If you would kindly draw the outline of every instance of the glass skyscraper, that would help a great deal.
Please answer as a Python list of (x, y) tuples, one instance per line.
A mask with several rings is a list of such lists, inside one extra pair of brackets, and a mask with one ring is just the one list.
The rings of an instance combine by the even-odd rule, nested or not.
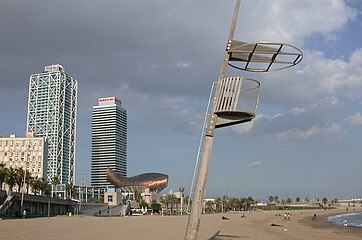
[(127, 172), (127, 111), (121, 106), (121, 101), (114, 97), (107, 97), (98, 99), (98, 106), (93, 106), (92, 117), (92, 152), (91, 175), (91, 181), (92, 187), (103, 187), (112, 186), (112, 184), (107, 181), (107, 169), (110, 168), (117, 174), (126, 178)]
[(65, 73), (64, 69), (60, 64), (46, 66), (44, 72), (30, 75), (28, 103), (27, 124), (27, 132), (33, 132), (34, 136), (39, 137), (44, 137), (48, 143), (47, 170), (47, 180), (51, 182), (56, 177), (63, 184), (69, 183), (74, 185), (75, 181), (75, 160), (76, 138), (76, 123), (77, 101), (77, 91), (78, 85), (77, 81)]

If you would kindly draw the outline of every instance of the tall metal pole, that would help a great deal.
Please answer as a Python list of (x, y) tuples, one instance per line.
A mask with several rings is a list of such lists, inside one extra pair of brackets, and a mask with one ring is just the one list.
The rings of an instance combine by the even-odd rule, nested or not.
[[(216, 103), (214, 98), (211, 108), (211, 115), (208, 121), (207, 126), (206, 132), (204, 138), (204, 142), (202, 154), (200, 161), (198, 174), (194, 194), (192, 199), (192, 203), (191, 212), (188, 221), (186, 233), (185, 240), (196, 240), (198, 236), (201, 215), (205, 188), (208, 171), (208, 167), (212, 150), (213, 140), (215, 130), (215, 126), (217, 117), (214, 113), (216, 108)], [(235, 29), (241, 0), (237, 0), (236, 6), (235, 8), (231, 26), (228, 38), (228, 44), (233, 38)], [(227, 50), (226, 50), (224, 55), (223, 64), (222, 64), (218, 80), (218, 83), (225, 77), (228, 65), (229, 57)], [(219, 95), (220, 89), (220, 85), (219, 83), (216, 88), (215, 96)]]
[(25, 162), (25, 169), (24, 173), (23, 186), (21, 197), (21, 207), (20, 214), (24, 214), (23, 213), (24, 206), (23, 208), (24, 195), (26, 188), (26, 182), (25, 184), (26, 180), (26, 170), (27, 172), (26, 167), (27, 167)]
[(21, 197), (21, 201), (20, 214), (23, 214), (24, 206), (23, 206), (25, 190), (26, 190), (26, 178), (27, 168), (27, 164), (29, 160), (28, 157), (29, 157), (30, 145), (30, 141), (28, 141), (27, 152), (26, 160), (25, 165), (24, 172), (23, 187)]

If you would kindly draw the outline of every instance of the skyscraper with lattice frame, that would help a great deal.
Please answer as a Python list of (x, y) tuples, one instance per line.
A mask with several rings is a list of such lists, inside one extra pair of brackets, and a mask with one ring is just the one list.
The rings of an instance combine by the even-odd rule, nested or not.
[(76, 123), (77, 101), (77, 94), (78, 84), (76, 80), (65, 73), (64, 69), (60, 64), (45, 66), (44, 72), (30, 75), (29, 84), (28, 107), (27, 120), (27, 132), (33, 132), (34, 136), (40, 137), (44, 137), (48, 143), (47, 170), (47, 180), (51, 182), (54, 178), (58, 178), (59, 182), (63, 184), (69, 183), (74, 185), (75, 181), (75, 162), (76, 140)]

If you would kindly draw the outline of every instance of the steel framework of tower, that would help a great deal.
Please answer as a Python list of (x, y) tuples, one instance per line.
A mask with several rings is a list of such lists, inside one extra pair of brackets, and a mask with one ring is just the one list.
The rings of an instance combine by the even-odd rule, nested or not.
[[(253, 72), (266, 72), (279, 70), (294, 66), (302, 60), (303, 56), (302, 52), (297, 48), (288, 44), (269, 42), (263, 42), (249, 43), (237, 41), (233, 39), (235, 29), (240, 6), (240, 0), (237, 0), (222, 64), (217, 83), (213, 83), (213, 87), (211, 92), (200, 143), (195, 169), (193, 181), (196, 179), (196, 185), (192, 184), (190, 194), (192, 201), (191, 212), (189, 217), (185, 236), (185, 240), (196, 240), (198, 236), (204, 196), (209, 163), (211, 154), (215, 129), (250, 121), (254, 119), (259, 99), (259, 90), (260, 84), (258, 81), (238, 76), (226, 77), (228, 66), (241, 70)], [(252, 104), (244, 104), (249, 101)]]
[(52, 181), (56, 176), (62, 184), (75, 184), (75, 162), (76, 140), (76, 123), (77, 101), (77, 92), (78, 84), (76, 80), (64, 73), (64, 69), (60, 64), (53, 65), (46, 66), (44, 72), (31, 75), (29, 85), (27, 124), (27, 132), (33, 132), (36, 137), (45, 137), (48, 143), (47, 171), (47, 180)]

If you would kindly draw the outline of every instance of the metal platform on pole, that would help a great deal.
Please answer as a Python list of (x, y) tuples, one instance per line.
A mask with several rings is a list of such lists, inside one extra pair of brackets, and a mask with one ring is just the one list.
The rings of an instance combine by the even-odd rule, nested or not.
[[(230, 77), (226, 76), (228, 67), (229, 66), (240, 70), (252, 72), (267, 72), (285, 69), (296, 65), (302, 60), (303, 56), (302, 52), (297, 48), (291, 45), (283, 43), (263, 42), (249, 43), (233, 40), (241, 0), (237, 0), (226, 46), (223, 61), (216, 86), (215, 92), (211, 94), (210, 99), (212, 99), (211, 105), (208, 106), (211, 112), (206, 114), (206, 124), (204, 124), (195, 168), (193, 181), (190, 193), (193, 193), (192, 198), (192, 203), (185, 236), (185, 240), (197, 240), (199, 229), (209, 164), (212, 150), (215, 129), (248, 122), (255, 118), (257, 108), (259, 100), (259, 91), (260, 85), (259, 81), (238, 76)], [(196, 185), (193, 184), (196, 177)]]

